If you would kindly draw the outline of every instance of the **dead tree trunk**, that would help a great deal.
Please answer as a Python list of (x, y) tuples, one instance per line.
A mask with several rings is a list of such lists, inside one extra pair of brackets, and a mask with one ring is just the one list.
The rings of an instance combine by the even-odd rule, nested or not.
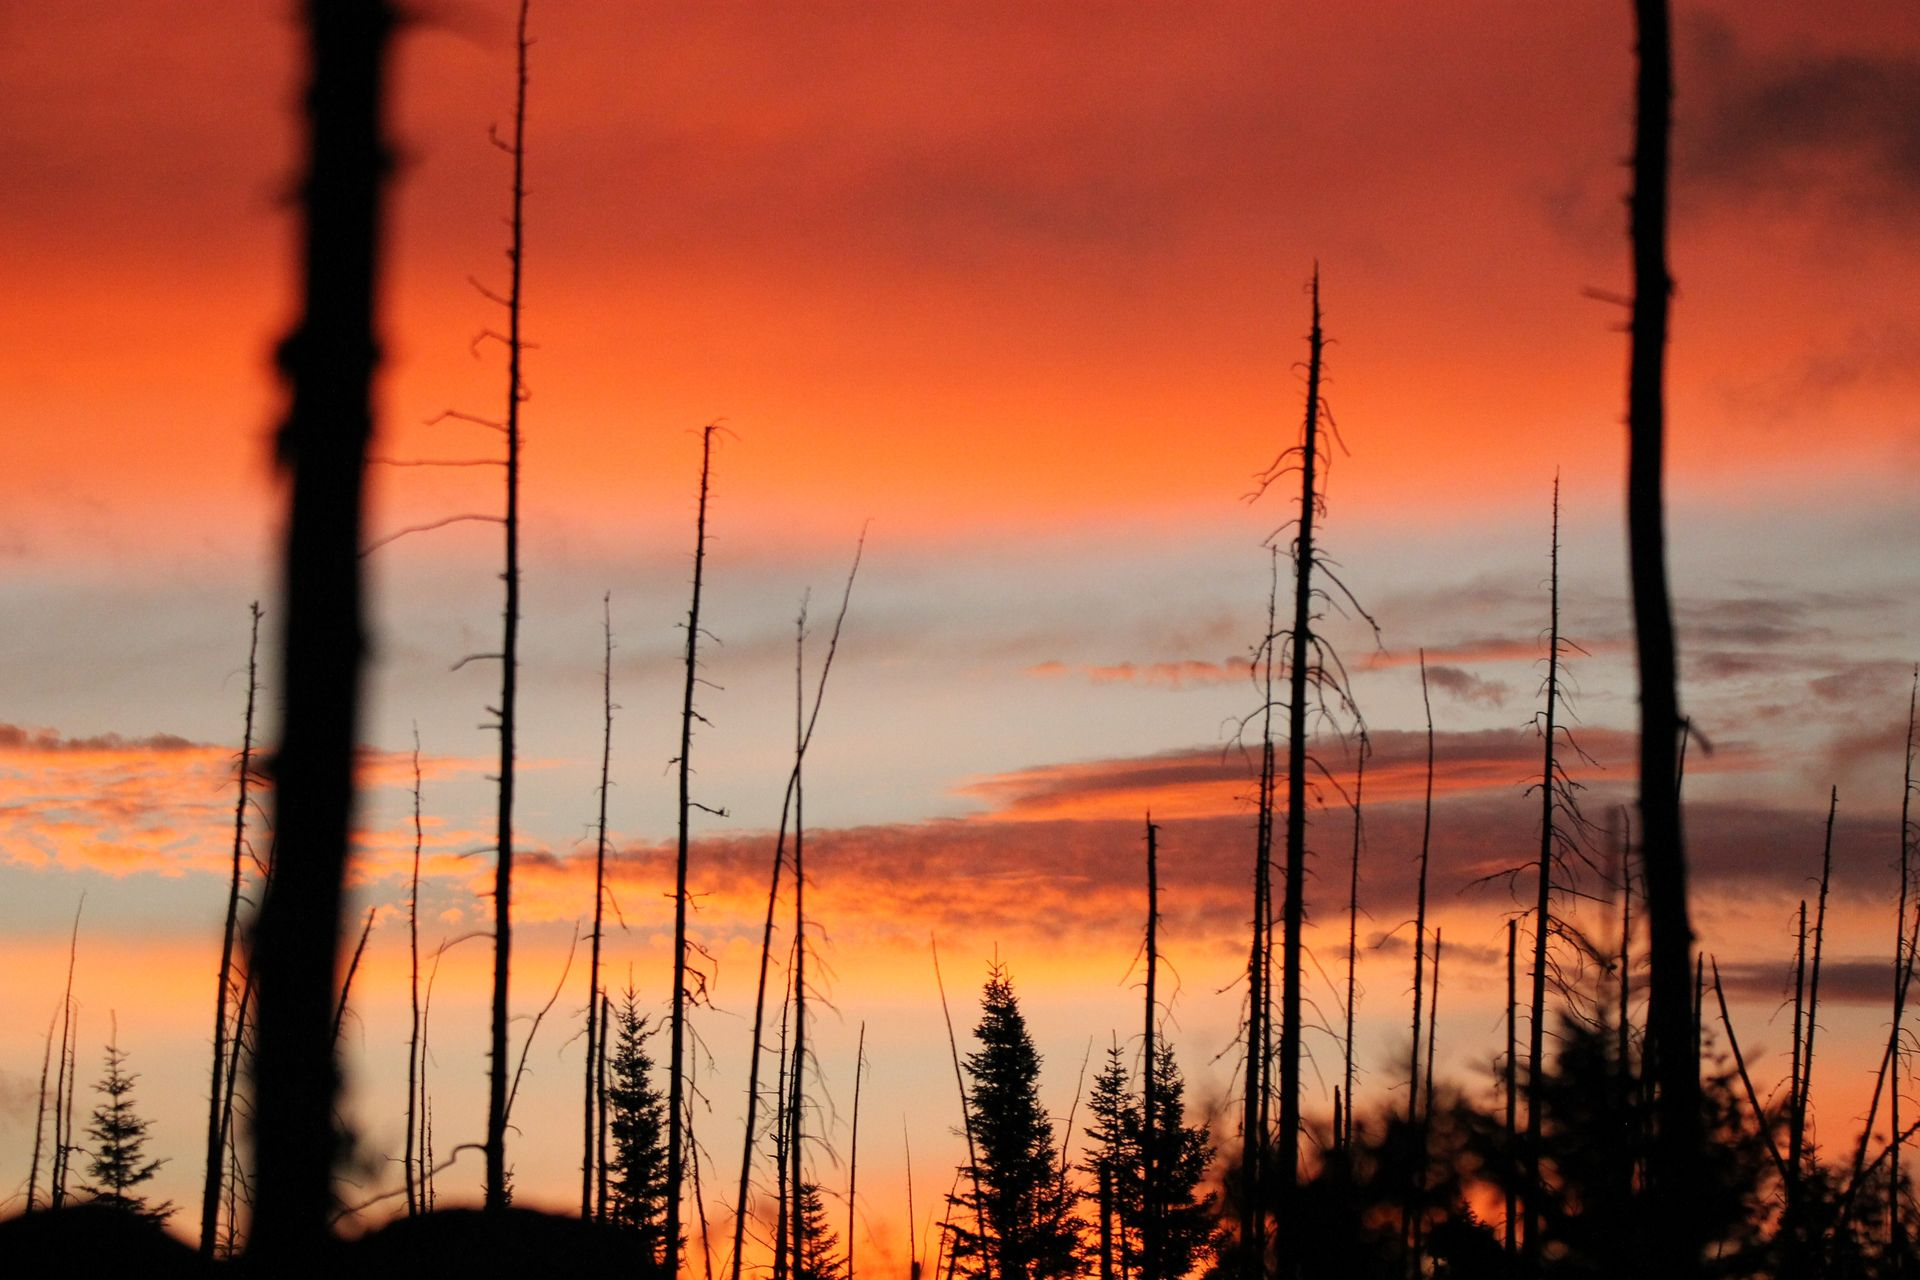
[[(1517, 1018), (1516, 1000), (1517, 952), (1517, 921), (1509, 917), (1507, 921), (1506, 1050), (1504, 1065), (1505, 1132), (1509, 1161), (1513, 1157), (1517, 1143), (1518, 1119), (1516, 1084)], [(1504, 1244), (1510, 1270), (1517, 1266), (1518, 1248), (1517, 1220), (1518, 1202), (1513, 1177), (1505, 1177), (1505, 1195)]]
[(1351, 1153), (1353, 1124), (1355, 1064), (1354, 1043), (1357, 985), (1357, 928), (1360, 855), (1363, 843), (1363, 797), (1365, 760), (1371, 749), (1368, 737), (1363, 727), (1359, 735), (1354, 802), (1354, 829), (1350, 869), (1349, 924), (1345, 1002), (1345, 1027), (1343, 1039), (1343, 1075), (1346, 1104), (1344, 1127), (1337, 1126), (1336, 1142), (1343, 1151)]
[(805, 622), (803, 608), (796, 643), (796, 677), (793, 860), (795, 941), (793, 984), (794, 1022), (793, 1052), (790, 1067), (789, 1140), (792, 1277), (802, 1280), (805, 1270), (805, 1184), (802, 1173), (805, 1095), (804, 1091), (806, 996), (805, 960), (807, 944), (804, 899), (805, 877), (804, 861), (803, 768), (805, 732), (802, 720), (804, 701), (802, 681)]
[(330, 1024), (341, 924), (341, 899), (354, 797), (353, 765), (364, 649), (360, 560), (364, 466), (373, 424), (370, 392), (380, 352), (374, 335), (384, 183), (390, 160), (383, 129), (386, 57), (394, 16), (384, 0), (310, 0), (309, 167), (303, 190), (303, 316), (278, 353), (292, 398), (278, 441), (279, 459), (292, 479), (283, 586), (282, 735), (274, 766), (278, 852), (253, 938), (253, 966), (259, 984), (254, 1126), (257, 1177), (250, 1253), (266, 1266), (311, 1258), (328, 1233), (338, 1073)]
[(1432, 983), (1427, 1023), (1427, 1048), (1424, 1083), (1425, 1100), (1419, 1111), (1414, 1168), (1417, 1208), (1413, 1232), (1412, 1275), (1423, 1274), (1427, 1185), (1430, 1161), (1430, 1139), (1434, 1093), (1434, 1061), (1437, 1042), (1437, 1018), (1443, 931), (1436, 927), (1432, 960)]
[(981, 1191), (977, 1152), (974, 1140), (971, 1109), (966, 1093), (957, 1041), (940, 971), (936, 943), (933, 943), (933, 960), (949, 1039), (951, 1055), (962, 1109), (963, 1125), (969, 1156), (968, 1172), (972, 1183), (972, 1198), (976, 1219), (976, 1230), (980, 1248), (981, 1273), (984, 1280), (993, 1280), (995, 1254), (988, 1235), (988, 1217)]
[(773, 931), (791, 811), (803, 758), (818, 717), (864, 548), (864, 530), (848, 578), (822, 667), (805, 733), (801, 735), (793, 769), (788, 779), (775, 846), (775, 855), (765, 916), (749, 1062), (749, 1072), (740, 1177), (735, 1211), (732, 1256), (732, 1280), (740, 1280), (743, 1264), (746, 1212), (751, 1189), (751, 1171), (755, 1146), (761, 1060), (765, 1026), (766, 996)]
[(43, 1065), (40, 1075), (36, 1116), (36, 1125), (24, 1213), (32, 1213), (37, 1208), (37, 1192), (46, 1117), (46, 1099), (48, 1076), (51, 1064), (54, 1025), (59, 1020), (57, 1012), (50, 1019), (43, 1051)]
[(70, 937), (69, 961), (60, 1014), (61, 1037), (56, 1075), (53, 1126), (53, 1144), (49, 1196), (51, 1209), (61, 1209), (65, 1199), (68, 1153), (71, 1146), (71, 1116), (74, 1081), (72, 1041), (77, 1038), (72, 993), (73, 978), (77, 960), (77, 932), (84, 901), (84, 892), (76, 910)]
[(1162, 1108), (1155, 1096), (1155, 1026), (1157, 1010), (1157, 923), (1158, 915), (1157, 828), (1148, 814), (1146, 825), (1148, 907), (1145, 944), (1146, 980), (1144, 1028), (1143, 1032), (1144, 1060), (1142, 1087), (1142, 1227), (1142, 1280), (1162, 1280), (1160, 1228), (1160, 1176), (1155, 1164), (1163, 1125)]
[[(1281, 1207), (1283, 1231), (1297, 1231), (1293, 1210), (1299, 1170), (1301, 1033), (1302, 1029), (1301, 977), (1304, 924), (1306, 766), (1306, 704), (1309, 669), (1313, 662), (1314, 528), (1320, 497), (1317, 471), (1321, 409), (1320, 388), (1323, 341), (1317, 267), (1312, 282), (1306, 407), (1300, 456), (1301, 484), (1294, 554), (1295, 584), (1289, 658), (1288, 761), (1285, 882), (1282, 921), (1282, 1026), (1280, 1040), (1280, 1119), (1276, 1155), (1278, 1175), (1275, 1191)], [(1288, 1264), (1282, 1274), (1292, 1274), (1297, 1268)]]
[(421, 1017), (419, 982), (419, 951), (418, 906), (420, 869), (423, 848), (422, 783), (419, 733), (415, 724), (412, 756), (414, 841), (408, 898), (410, 1031), (407, 1076), (408, 1093), (403, 1158), (407, 1211), (410, 1217), (422, 1212), (420, 1178), (420, 1153), (417, 1144)]
[[(1425, 969), (1425, 932), (1435, 766), (1435, 738), (1424, 649), (1418, 652), (1426, 723), (1426, 777), (1422, 837), (1417, 885), (1415, 931), (1416, 935), (1411, 1027), (1409, 1094), (1407, 1119), (1409, 1134), (1420, 1133), (1421, 1062), (1422, 1058), (1421, 1034), (1423, 1011), (1423, 985)], [(1403, 1234), (1410, 1245), (1414, 1241), (1416, 1229), (1415, 1207), (1419, 1190), (1417, 1184), (1410, 1188), (1403, 1224)]]
[(1268, 1146), (1272, 1062), (1271, 1041), (1272, 900), (1271, 885), (1276, 763), (1272, 729), (1274, 666), (1277, 645), (1278, 549), (1271, 551), (1272, 568), (1266, 632), (1262, 646), (1261, 756), (1257, 795), (1256, 851), (1252, 932), (1248, 974), (1248, 1010), (1240, 1218), (1243, 1265), (1248, 1276), (1256, 1280), (1264, 1268), (1265, 1226), (1264, 1164)]
[(526, 396), (521, 374), (523, 346), (521, 327), (524, 226), (524, 146), (528, 73), (527, 0), (520, 1), (516, 33), (516, 84), (513, 139), (507, 149), (512, 161), (508, 311), (508, 356), (505, 548), (501, 702), (498, 709), (499, 757), (494, 894), (495, 940), (491, 1003), (488, 1122), (485, 1149), (485, 1205), (490, 1212), (505, 1210), (508, 1200), (505, 1148), (509, 1065), (507, 1044), (512, 931), (511, 925), (517, 681), (517, 647), (520, 609), (519, 535), (520, 406)]
[(589, 987), (586, 1016), (585, 1088), (581, 1218), (593, 1217), (593, 1193), (595, 1184), (596, 1074), (600, 1059), (599, 1019), (601, 958), (607, 845), (607, 814), (613, 705), (611, 699), (611, 651), (610, 592), (603, 599), (604, 658), (603, 663), (603, 751), (598, 807), (595, 870), (595, 897), (590, 956)]
[(216, 1242), (225, 1156), (225, 1132), (222, 1124), (228, 994), (232, 979), (242, 874), (252, 737), (257, 689), (257, 654), (261, 612), (257, 601), (251, 605), (251, 636), (248, 669), (249, 682), (239, 773), (229, 891), (217, 984), (206, 1156), (199, 1247), (202, 1258), (212, 1258)]
[(845, 1263), (847, 1280), (854, 1280), (854, 1242), (857, 1219), (856, 1186), (860, 1095), (864, 1065), (864, 1019), (860, 1027), (856, 1055), (856, 1068), (849, 1150), (848, 1195), (848, 1228)]
[(336, 1047), (341, 1036), (353, 981), (360, 965), (378, 911), (376, 907), (369, 909), (362, 930), (346, 971), (334, 1010), (332, 1036)]
[(610, 998), (603, 992), (599, 994), (599, 1019), (598, 1054), (595, 1085), (598, 1097), (597, 1172), (595, 1211), (596, 1220), (604, 1222), (607, 1218), (608, 1185), (609, 1181), (607, 1157), (610, 1125), (610, 1114), (607, 1102), (608, 1033), (610, 1024), (611, 1006)]
[(1813, 950), (1809, 971), (1805, 1039), (1795, 1116), (1796, 1132), (1792, 1142), (1793, 1156), (1797, 1162), (1809, 1154), (1805, 1133), (1805, 1123), (1813, 1075), (1815, 1037), (1826, 913), (1831, 871), (1833, 835), (1837, 810), (1837, 785), (1830, 792), (1830, 805), (1823, 850), (1823, 863), (1813, 933)]
[(669, 1085), (669, 1130), (666, 1197), (666, 1260), (669, 1271), (677, 1273), (681, 1251), (681, 1205), (685, 1163), (684, 1143), (687, 934), (688, 866), (692, 801), (690, 752), (695, 718), (695, 694), (698, 683), (698, 656), (712, 441), (717, 426), (711, 423), (702, 429), (702, 453), (691, 603), (688, 618), (680, 749), (678, 760), (678, 834), (676, 864), (674, 945), (671, 997)]
[(1631, 321), (1628, 514), (1630, 571), (1640, 685), (1639, 772), (1642, 854), (1649, 932), (1648, 1079), (1653, 1088), (1653, 1133), (1649, 1156), (1652, 1259), (1660, 1276), (1691, 1277), (1700, 1271), (1699, 1215), (1694, 1212), (1701, 1133), (1698, 1057), (1691, 1044), (1685, 981), (1692, 947), (1681, 811), (1677, 789), (1677, 738), (1681, 728), (1674, 632), (1666, 567), (1664, 493), (1664, 373), (1672, 283), (1667, 268), (1666, 229), (1672, 78), (1668, 0), (1635, 0), (1638, 52), (1631, 228), (1634, 286)]
[(1537, 1270), (1540, 1264), (1542, 1195), (1540, 1168), (1545, 1070), (1544, 1048), (1548, 944), (1552, 929), (1550, 910), (1556, 845), (1556, 811), (1560, 782), (1557, 762), (1560, 646), (1558, 557), (1559, 553), (1559, 478), (1554, 480), (1550, 567), (1550, 606), (1549, 651), (1544, 718), (1540, 832), (1533, 936), (1529, 1040), (1527, 1149), (1526, 1248), (1530, 1268)]

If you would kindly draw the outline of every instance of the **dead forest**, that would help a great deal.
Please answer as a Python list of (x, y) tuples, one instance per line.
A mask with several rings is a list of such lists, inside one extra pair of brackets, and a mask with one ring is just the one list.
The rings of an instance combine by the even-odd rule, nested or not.
[[(286, 505), (278, 597), (252, 605), (234, 645), (248, 656), (232, 783), (223, 933), (206, 941), (213, 983), (204, 1135), (156, 1134), (138, 1112), (141, 1048), (79, 1013), (72, 973), (85, 954), (85, 902), (72, 919), (66, 992), (49, 991), (28, 1169), (0, 1244), (32, 1273), (343, 1274), (355, 1266), (471, 1276), (605, 1266), (626, 1275), (835, 1280), (888, 1268), (911, 1280), (1303, 1280), (1314, 1277), (1920, 1277), (1920, 1205), (1913, 1182), (1915, 1029), (1905, 1015), (1920, 951), (1920, 815), (1913, 812), (1920, 668), (1910, 684), (1898, 795), (1830, 798), (1787, 954), (1788, 1078), (1749, 1056), (1758, 1028), (1738, 1025), (1718, 959), (1696, 941), (1688, 874), (1687, 767), (1714, 746), (1689, 718), (1679, 673), (1666, 492), (1673, 43), (1667, 0), (1634, 0), (1624, 239), (1624, 521), (1636, 690), (1630, 806), (1597, 812), (1577, 703), (1583, 650), (1562, 598), (1563, 496), (1593, 477), (1542, 476), (1537, 560), (1544, 567), (1526, 783), (1535, 837), (1464, 900), (1505, 936), (1499, 1051), (1472, 1077), (1435, 1066), (1462, 1022), (1442, 998), (1460, 943), (1439, 916), (1458, 888), (1433, 862), (1435, 795), (1448, 786), (1423, 650), (1419, 841), (1368, 839), (1375, 734), (1336, 636), (1412, 637), (1419, 620), (1378, 615), (1347, 583), (1333, 458), (1366, 451), (1366, 424), (1333, 422), (1324, 388), (1339, 359), (1339, 265), (1300, 245), (1299, 335), (1284, 335), (1304, 394), (1263, 458), (1247, 458), (1254, 515), (1270, 532), (1247, 549), (1271, 570), (1229, 757), (1245, 769), (1243, 925), (1230, 974), (1173, 970), (1161, 902), (1181, 870), (1153, 813), (1109, 857), (1138, 871), (1132, 1020), (1091, 1046), (1069, 1112), (1040, 1088), (1042, 1058), (1021, 1002), (1021, 963), (928, 948), (946, 1035), (915, 1105), (943, 1116), (966, 1151), (959, 1168), (908, 1163), (905, 1187), (860, 1181), (861, 1150), (899, 1149), (901, 1117), (860, 1113), (874, 1080), (865, 1010), (831, 1003), (831, 924), (809, 892), (808, 751), (833, 736), (842, 639), (860, 629), (866, 529), (844, 549), (845, 577), (798, 610), (791, 636), (792, 704), (765, 712), (792, 730), (752, 975), (729, 974), (747, 1052), (741, 1126), (711, 1106), (712, 959), (700, 940), (701, 837), (728, 815), (701, 773), (717, 640), (708, 613), (730, 427), (695, 423), (684, 485), (694, 501), (678, 627), (676, 755), (660, 777), (621, 757), (615, 582), (598, 598), (601, 720), (581, 727), (600, 775), (587, 843), (594, 877), (560, 987), (535, 990), (516, 971), (516, 778), (525, 770), (521, 479), (541, 424), (529, 398), (522, 290), (540, 270), (538, 152), (527, 131), (543, 107), (538, 26), (566, 22), (565, 7), (518, 1), (500, 194), (505, 272), (474, 282), (498, 316), (483, 349), (502, 374), (495, 409), (441, 415), (469, 443), (478, 511), (380, 533), (365, 518), (370, 469), (436, 462), (383, 456), (376, 410), (393, 191), (405, 178), (390, 128), (400, 11), (385, 0), (311, 0), (300, 10), (305, 59), (295, 318), (274, 351), (285, 404), (273, 443)], [(356, 791), (376, 602), (367, 566), (389, 543), (460, 522), (500, 538), (498, 637), (446, 660), (499, 675), (483, 711), (498, 745), (485, 928), (447, 938), (421, 910), (422, 852), (434, 814), (417, 731), (412, 748), (412, 886), (403, 912), (350, 909)], [(1815, 1064), (1831, 1073), (1830, 908), (1836, 816), (1854, 802), (1901, 815), (1881, 833), (1889, 942), (1868, 1113), (1814, 1123)], [(340, 1067), (364, 954), (376, 929), (405, 931), (408, 974), (403, 1147), (371, 1156), (355, 1143)], [(614, 897), (608, 796), (624, 777), (674, 793), (673, 877), (644, 903)], [(560, 1215), (515, 1204), (516, 1100), (565, 1091), (578, 1158), (577, 1211)], [(457, 945), (491, 952), (486, 1063), (434, 1056), (434, 978)], [(1202, 1066), (1173, 1013), (1180, 982), (1237, 991), (1231, 1097), (1203, 1099), (1187, 1077)], [(1414, 915), (1385, 921), (1404, 980), (1364, 990), (1368, 863), (1412, 867)], [(644, 911), (671, 937), (669, 967), (617, 973), (607, 939)], [(874, 1262), (862, 1205), (900, 1196), (909, 1235)], [(141, 1190), (163, 1159), (198, 1169), (198, 1202), (157, 1204)], [(817, 1036), (828, 1015), (859, 1031), (851, 1071), (829, 1083)], [(1355, 1036), (1361, 1002), (1394, 1010), (1397, 1056), (1384, 1062)], [(485, 1113), (450, 1117), (444, 1075), (483, 1070)], [(557, 1040), (582, 1047), (569, 1079), (528, 1067)], [(1308, 942), (1311, 924), (1343, 935), (1337, 951)]]

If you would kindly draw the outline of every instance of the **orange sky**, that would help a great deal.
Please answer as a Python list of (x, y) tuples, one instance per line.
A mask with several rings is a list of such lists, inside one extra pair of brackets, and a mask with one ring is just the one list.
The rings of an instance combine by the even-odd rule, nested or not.
[[(1319, 262), (1330, 334), (1328, 395), (1347, 450), (1332, 467), (1326, 544), (1382, 632), (1330, 615), (1376, 741), (1365, 1052), (1384, 1085), (1396, 1052), (1421, 750), (1416, 650), (1428, 651), (1442, 748), (1436, 880), (1460, 986), (1443, 1053), (1468, 1080), (1492, 1051), (1503, 891), (1462, 887), (1526, 855), (1549, 482), (1564, 477), (1565, 594), (1596, 818), (1626, 797), (1633, 698), (1620, 537), (1623, 211), (1630, 31), (1619, 3), (1354, 4), (731, 6), (535, 3), (528, 199), (527, 612), (521, 810), (529, 939), (514, 1006), (531, 1015), (559, 971), (580, 900), (597, 771), (601, 593), (611, 590), (616, 633), (615, 858), (637, 982), (658, 987), (660, 891), (697, 427), (721, 418), (710, 599), (714, 649), (699, 786), (730, 817), (701, 823), (701, 931), (722, 962), (715, 1096), (739, 1084), (738, 1019), (787, 749), (794, 611), (811, 584), (816, 639), (863, 522), (873, 523), (808, 791), (824, 957), (837, 975), (821, 1063), (842, 1105), (855, 1027), (872, 1023), (878, 1133), (909, 1113), (924, 1206), (954, 1164), (925, 941), (940, 936), (958, 1022), (997, 944), (1029, 997), (1059, 1112), (1088, 1039), (1131, 1024), (1139, 820), (1167, 821), (1170, 952), (1183, 969), (1175, 1035), (1199, 1100), (1223, 1096), (1248, 815), (1234, 727), (1256, 702), (1248, 671), (1285, 495), (1240, 501), (1298, 426), (1306, 279)], [(22, 1121), (74, 901), (87, 895), (82, 996), (90, 1029), (116, 1007), (170, 1153), (164, 1194), (191, 1201), (190, 1135), (230, 817), (248, 600), (272, 602), (271, 347), (289, 317), (297, 46), (282, 8), (134, 3), (0, 8), (0, 157), (0, 404), (0, 595), (11, 621), (0, 709), (0, 945), (18, 978), (0, 997), (0, 1187), (31, 1144)], [(1671, 467), (1675, 578), (1688, 708), (1714, 748), (1689, 763), (1699, 919), (1762, 1043), (1830, 784), (1843, 793), (1836, 963), (1861, 1000), (1883, 941), (1903, 702), (1919, 623), (1911, 477), (1920, 465), (1920, 319), (1902, 282), (1920, 277), (1919, 27), (1908, 0), (1679, 4)], [(426, 752), (428, 911), (436, 939), (485, 923), (489, 671), (455, 661), (494, 646), (497, 530), (476, 523), (378, 551), (359, 894), (383, 910), (363, 988), (355, 1112), (385, 1142), (401, 968), (398, 872), (411, 848), (406, 754), (417, 726)], [(506, 175), (485, 128), (507, 115), (512, 45), (505, 4), (434, 5), (400, 42), (380, 455), (469, 459), (494, 446), (489, 432), (425, 421), (447, 407), (491, 416), (502, 395), (498, 351), (468, 343), (497, 317), (467, 278), (498, 285)], [(497, 505), (494, 469), (375, 470), (374, 532)], [(527, 1196), (565, 1201), (571, 1077), (558, 1033), (520, 1153)], [(470, 943), (448, 961), (446, 1114), (476, 1113), (482, 951)], [(1871, 1005), (1836, 1002), (1828, 1119), (1853, 1113), (1879, 1030)], [(863, 1154), (877, 1251), (901, 1250), (897, 1157)], [(1348, 832), (1330, 780), (1316, 809), (1317, 896), (1339, 875)], [(1343, 781), (1351, 762), (1329, 732), (1322, 757)]]

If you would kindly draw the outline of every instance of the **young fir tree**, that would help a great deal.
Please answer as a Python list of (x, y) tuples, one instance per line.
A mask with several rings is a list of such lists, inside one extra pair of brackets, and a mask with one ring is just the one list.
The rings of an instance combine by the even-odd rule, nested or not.
[(1199, 1265), (1211, 1261), (1216, 1213), (1215, 1193), (1197, 1194), (1214, 1155), (1207, 1123), (1188, 1125), (1184, 1114), (1184, 1081), (1170, 1045), (1162, 1041), (1157, 1045), (1153, 1074), (1153, 1123), (1148, 1133), (1139, 1133), (1140, 1119), (1137, 1109), (1127, 1118), (1136, 1130), (1135, 1146), (1152, 1156), (1141, 1164), (1152, 1171), (1153, 1186), (1150, 1202), (1156, 1217), (1158, 1275), (1169, 1278), (1187, 1276)]
[(952, 1223), (954, 1257), (968, 1272), (988, 1280), (1042, 1280), (1079, 1274), (1078, 1242), (1081, 1225), (1072, 1213), (1072, 1198), (1062, 1177), (1052, 1124), (1038, 1097), (1040, 1062), (1004, 967), (995, 964), (984, 989), (981, 1020), (974, 1031), (981, 1047), (966, 1058), (965, 1069), (972, 1082), (969, 1105), (975, 1164), (963, 1171), (970, 1190), (951, 1201), (960, 1206), (976, 1195), (974, 1228), (959, 1220)]
[(818, 1185), (810, 1180), (800, 1185), (796, 1199), (798, 1206), (797, 1218), (800, 1223), (797, 1270), (789, 1273), (797, 1280), (843, 1280), (845, 1270), (836, 1235), (828, 1223), (826, 1209)]
[(1084, 1194), (1095, 1212), (1098, 1275), (1104, 1280), (1128, 1273), (1137, 1250), (1141, 1171), (1145, 1168), (1139, 1148), (1138, 1100), (1130, 1087), (1130, 1073), (1118, 1043), (1109, 1048), (1108, 1061), (1098, 1075), (1087, 1105), (1091, 1120), (1084, 1133), (1090, 1143), (1080, 1169), (1089, 1177), (1091, 1190)]
[(125, 1070), (126, 1055), (117, 1048), (117, 1032), (105, 1050), (106, 1074), (94, 1087), (105, 1098), (95, 1109), (86, 1131), (96, 1144), (91, 1153), (87, 1172), (91, 1181), (84, 1189), (97, 1201), (162, 1223), (173, 1213), (172, 1203), (149, 1205), (143, 1197), (131, 1194), (132, 1189), (151, 1179), (165, 1161), (145, 1159), (144, 1150), (151, 1122), (137, 1115), (131, 1095), (138, 1076)]
[(630, 987), (614, 1010), (614, 1043), (605, 1095), (613, 1148), (606, 1170), (608, 1177), (607, 1214), (610, 1221), (640, 1233), (649, 1255), (665, 1264), (665, 1103), (652, 1078), (654, 1065), (645, 1045), (656, 1029), (640, 1011), (635, 993)]

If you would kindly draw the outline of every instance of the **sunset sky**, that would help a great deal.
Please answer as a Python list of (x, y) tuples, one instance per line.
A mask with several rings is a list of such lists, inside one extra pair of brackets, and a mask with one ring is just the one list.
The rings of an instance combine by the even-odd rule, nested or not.
[[(1247, 663), (1265, 625), (1265, 538), (1290, 517), (1285, 492), (1245, 501), (1266, 463), (1296, 441), (1317, 262), (1330, 345), (1329, 405), (1344, 444), (1328, 484), (1324, 546), (1380, 628), (1328, 618), (1377, 754), (1369, 767), (1361, 1006), (1364, 1108), (1400, 1098), (1423, 727), (1416, 652), (1431, 665), (1441, 773), (1433, 858), (1437, 918), (1447, 937), (1440, 1057), (1462, 1085), (1481, 1087), (1498, 1046), (1511, 895), (1468, 883), (1525, 860), (1537, 766), (1550, 489), (1562, 482), (1564, 628), (1574, 657), (1587, 814), (1603, 827), (1632, 798), (1633, 677), (1623, 527), (1629, 6), (1600, 2), (622, 4), (535, 0), (530, 107), (519, 921), (513, 1008), (530, 1019), (552, 993), (592, 884), (603, 594), (611, 592), (616, 703), (611, 821), (624, 930), (610, 936), (611, 979), (664, 1006), (670, 947), (675, 750), (700, 426), (718, 419), (694, 936), (715, 955), (699, 1085), (713, 1101), (699, 1123), (717, 1232), (734, 1178), (759, 916), (792, 737), (793, 620), (811, 588), (814, 664), (858, 538), (866, 552), (808, 770), (810, 902), (830, 1005), (817, 1027), (824, 1129), (844, 1159), (856, 1031), (864, 1019), (861, 1240), (866, 1257), (905, 1259), (904, 1125), (923, 1219), (963, 1158), (929, 937), (937, 937), (956, 1023), (970, 1028), (988, 962), (1009, 965), (1044, 1057), (1044, 1096), (1062, 1124), (1089, 1044), (1137, 1032), (1142, 821), (1162, 821), (1166, 958), (1179, 973), (1168, 1025), (1197, 1106), (1230, 1089), (1253, 843), (1249, 764), (1234, 726), (1259, 704)], [(265, 608), (272, 653), (282, 494), (269, 454), (281, 400), (269, 357), (293, 307), (300, 66), (290, 5), (0, 4), (0, 1197), (25, 1188), (44, 1032), (84, 892), (77, 988), (85, 1082), (112, 1014), (170, 1159), (153, 1186), (183, 1206), (195, 1201), (250, 600)], [(1854, 1130), (1884, 1037), (1901, 767), (1911, 673), (1920, 654), (1920, 28), (1911, 0), (1677, 3), (1670, 504), (1684, 702), (1712, 750), (1689, 759), (1689, 833), (1701, 946), (1729, 974), (1744, 1047), (1767, 1081), (1783, 1076), (1792, 915), (1816, 872), (1830, 787), (1840, 790), (1822, 1139)], [(425, 774), (427, 946), (486, 925), (500, 532), (486, 523), (404, 537), (370, 557), (374, 647), (355, 897), (380, 911), (350, 1026), (353, 1114), (367, 1155), (397, 1156), (406, 1040), (410, 744), (418, 726)], [(509, 118), (512, 12), (505, 0), (420, 5), (399, 44), (378, 455), (387, 459), (492, 457), (492, 435), (442, 411), (495, 416), (505, 393), (497, 344), (506, 161), (486, 131)], [(528, 1062), (509, 1158), (524, 1202), (576, 1204), (584, 948)], [(485, 942), (449, 952), (434, 990), (435, 1112), (443, 1148), (480, 1139), (484, 1125)], [(1330, 1026), (1351, 818), (1324, 786), (1311, 818), (1309, 994)], [(495, 468), (373, 468), (373, 534), (497, 510)], [(1335, 1039), (1315, 1033), (1309, 1116), (1325, 1116)], [(479, 1198), (473, 1157), (441, 1179), (443, 1196)], [(1334, 778), (1353, 758), (1337, 734), (1315, 749)], [(348, 1200), (397, 1184), (397, 1169), (363, 1176)]]

